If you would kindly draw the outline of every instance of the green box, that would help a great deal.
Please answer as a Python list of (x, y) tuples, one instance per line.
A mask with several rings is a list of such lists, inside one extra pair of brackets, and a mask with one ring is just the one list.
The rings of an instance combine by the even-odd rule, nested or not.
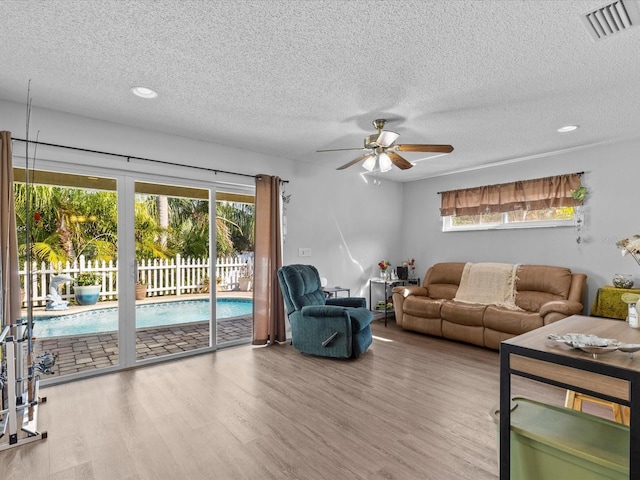
[[(543, 480), (547, 479), (578, 480), (629, 479), (629, 427), (603, 418), (566, 408), (546, 404), (522, 397), (514, 397), (512, 402), (511, 419), (511, 480)], [(499, 409), (493, 409), (492, 416), (498, 431), (499, 444)]]

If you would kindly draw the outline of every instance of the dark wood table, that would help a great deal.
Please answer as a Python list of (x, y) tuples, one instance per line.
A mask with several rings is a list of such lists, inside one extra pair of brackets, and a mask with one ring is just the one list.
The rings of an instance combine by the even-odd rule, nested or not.
[(618, 340), (625, 343), (640, 343), (640, 329), (632, 329), (623, 321), (575, 315), (503, 342), (500, 348), (500, 480), (510, 479), (510, 439), (511, 421), (510, 417), (511, 375), (516, 375), (586, 394), (630, 407), (630, 454), (629, 463), (631, 480), (640, 480), (640, 351), (632, 358), (626, 353), (618, 351), (599, 355), (595, 360), (590, 353), (547, 339), (549, 334), (585, 333)]

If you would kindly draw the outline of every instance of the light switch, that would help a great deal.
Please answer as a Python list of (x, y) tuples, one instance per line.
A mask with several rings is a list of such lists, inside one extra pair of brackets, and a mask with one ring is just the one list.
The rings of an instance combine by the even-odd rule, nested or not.
[(299, 248), (299, 251), (298, 256), (301, 257), (311, 257), (311, 248)]

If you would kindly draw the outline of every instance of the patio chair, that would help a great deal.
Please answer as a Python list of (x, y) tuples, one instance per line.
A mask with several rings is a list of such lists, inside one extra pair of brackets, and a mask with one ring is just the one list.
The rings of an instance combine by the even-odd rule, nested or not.
[(373, 316), (371, 311), (367, 309), (365, 298), (356, 297), (326, 298), (321, 286), (321, 282), (317, 269), (310, 265), (295, 264), (281, 267), (278, 271), (278, 277), (291, 327), (293, 346), (303, 353), (312, 355), (339, 358), (356, 358), (363, 354), (372, 342), (371, 323)]

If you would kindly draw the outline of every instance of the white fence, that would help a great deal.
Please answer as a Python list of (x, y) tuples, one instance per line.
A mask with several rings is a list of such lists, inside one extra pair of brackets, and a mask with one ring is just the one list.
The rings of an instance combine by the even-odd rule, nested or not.
[[(238, 257), (216, 258), (215, 275), (211, 278), (208, 258), (197, 259), (185, 258), (178, 255), (172, 259), (143, 261), (137, 265), (137, 282), (147, 284), (147, 296), (179, 295), (209, 292), (210, 284), (217, 285), (219, 290), (240, 290), (241, 278), (253, 277), (253, 258), (249, 256)], [(52, 275), (67, 275), (74, 279), (82, 272), (94, 272), (101, 278), (100, 300), (116, 300), (118, 295), (117, 262), (96, 262), (86, 261), (82, 255), (77, 262), (54, 265), (43, 262), (39, 265), (34, 261), (31, 267), (32, 289), (32, 305), (37, 306), (45, 305)], [(63, 300), (73, 299), (72, 288), (74, 280), (61, 285), (59, 291)], [(21, 285), (27, 285), (27, 267), (19, 272)], [(23, 296), (23, 305), (27, 301)]]

